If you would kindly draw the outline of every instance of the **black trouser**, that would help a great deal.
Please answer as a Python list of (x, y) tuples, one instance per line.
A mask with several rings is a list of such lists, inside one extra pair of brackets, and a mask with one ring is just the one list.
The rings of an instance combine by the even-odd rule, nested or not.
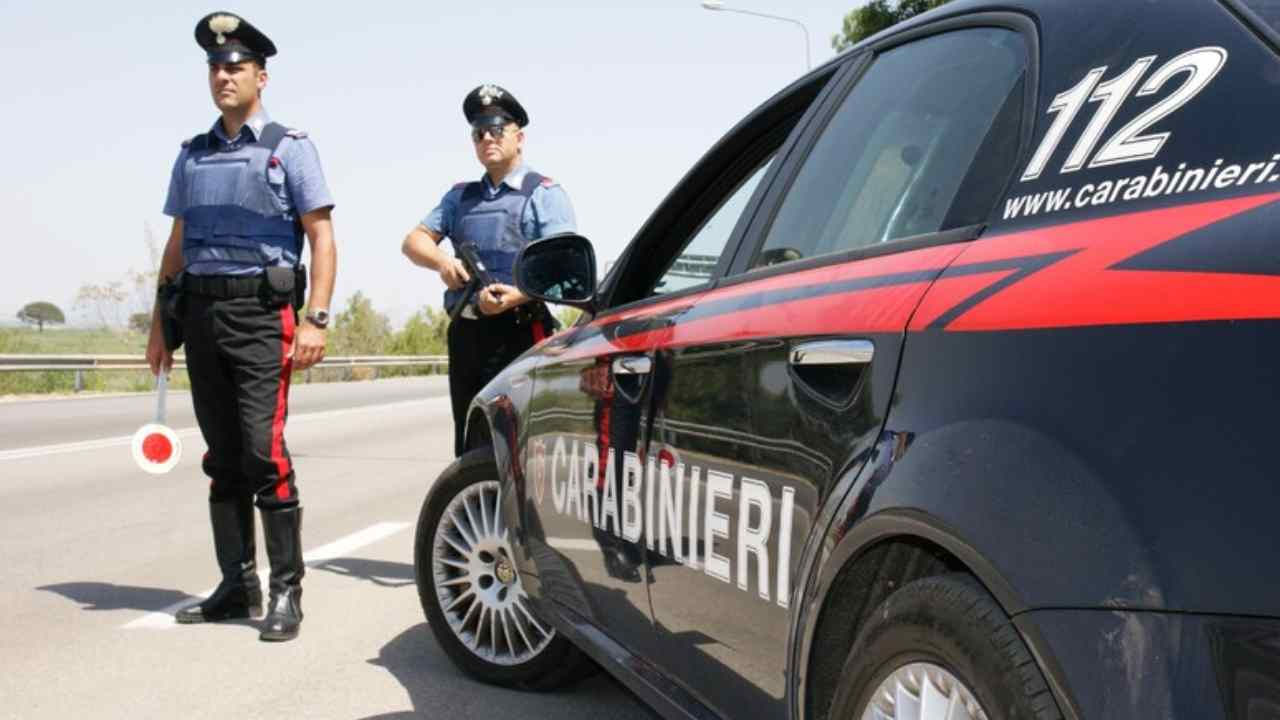
[(187, 362), (196, 417), (209, 450), (203, 458), (203, 470), (211, 479), (210, 502), (221, 502), (255, 495), (258, 506), (269, 510), (297, 506), (298, 497), (291, 460), (283, 435), (287, 415), (289, 385), (292, 368), (291, 352), (297, 317), (292, 305), (272, 306), (257, 297), (223, 299), (187, 294), (184, 326)]
[(464, 451), (464, 440), (467, 411), (475, 395), (507, 365), (547, 335), (548, 325), (544, 308), (537, 313), (509, 311), (497, 316), (468, 319), (459, 316), (448, 328), (449, 382), (455, 433), (455, 456), (461, 456)]

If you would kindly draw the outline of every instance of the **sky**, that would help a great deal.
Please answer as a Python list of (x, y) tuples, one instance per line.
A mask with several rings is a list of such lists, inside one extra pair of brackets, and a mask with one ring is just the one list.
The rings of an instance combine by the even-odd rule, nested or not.
[[(72, 309), (80, 285), (109, 283), (149, 266), (145, 229), (163, 243), (172, 221), (161, 213), (171, 166), (183, 140), (208, 129), (218, 115), (208, 92), (204, 55), (192, 38), (195, 22), (209, 11), (228, 10), (242, 15), (272, 38), (281, 53), (269, 61), (264, 104), (273, 119), (311, 134), (337, 205), (333, 216), (339, 256), (334, 311), (359, 290), (397, 326), (424, 305), (440, 307), (443, 287), (436, 274), (411, 265), (399, 250), (401, 241), (455, 183), (481, 177), (460, 107), (464, 94), (477, 85), (493, 82), (511, 91), (531, 114), (524, 147), (527, 164), (562, 184), (574, 203), (580, 232), (592, 240), (601, 261), (613, 260), (684, 173), (736, 122), (806, 70), (804, 32), (794, 24), (700, 7), (698, 0), (659, 0), (641, 5), (594, 3), (365, 2), (361, 3), (278, 2), (217, 7), (178, 0), (107, 3), (8, 1), (0, 5), (0, 25), (6, 29), (0, 61), (8, 70), (0, 137), (7, 139), (0, 166), (0, 323), (11, 321), (25, 303), (44, 299), (63, 307), (74, 324), (92, 324), (91, 316)], [(814, 67), (833, 56), (829, 39), (858, 0), (818, 0), (793, 7), (774, 0), (730, 0), (725, 7), (788, 16), (807, 27)]]

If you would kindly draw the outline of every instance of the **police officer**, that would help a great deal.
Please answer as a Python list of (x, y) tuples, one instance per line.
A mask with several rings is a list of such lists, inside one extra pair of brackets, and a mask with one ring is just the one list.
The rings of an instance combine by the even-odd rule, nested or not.
[(523, 155), (524, 130), (530, 118), (511, 92), (490, 83), (474, 89), (464, 98), (463, 107), (476, 155), (486, 171), (480, 180), (456, 184), (403, 242), (403, 251), (413, 263), (437, 271), (447, 288), (444, 299), (446, 310), (463, 301), (463, 289), (471, 279), (463, 263), (438, 246), (447, 237), (456, 246), (472, 244), (496, 282), (477, 290), (475, 306), (466, 306), (448, 329), (449, 381), (455, 430), (455, 455), (462, 455), (467, 408), (477, 392), (506, 365), (553, 330), (554, 320), (541, 302), (534, 302), (513, 285), (513, 264), (524, 244), (551, 234), (574, 231), (576, 225), (572, 206), (562, 186), (526, 166)]
[[(254, 616), (262, 611), (262, 594), (256, 571), (253, 503), (260, 508), (270, 568), (268, 612), (259, 637), (266, 642), (296, 638), (302, 618), (300, 585), (304, 572), (300, 532), (302, 515), (291, 459), (283, 435), (291, 374), (323, 359), (336, 256), (330, 213), (334, 204), (322, 173), (316, 149), (305, 134), (270, 121), (260, 98), (268, 82), (266, 60), (277, 52), (271, 40), (240, 16), (220, 11), (202, 18), (195, 28), (196, 41), (207, 53), (209, 91), (221, 114), (210, 130), (183, 143), (172, 172), (164, 213), (175, 218), (162, 261), (161, 277), (176, 282), (184, 308), (180, 314), (195, 413), (208, 449), (202, 467), (210, 478), (209, 507), (221, 583), (208, 599), (177, 614), (178, 623), (195, 623)], [(158, 302), (146, 355), (154, 373), (170, 370), (173, 350), (165, 346)], [(300, 325), (296, 316), (306, 278), (300, 264), (304, 233), (311, 247), (310, 311)]]

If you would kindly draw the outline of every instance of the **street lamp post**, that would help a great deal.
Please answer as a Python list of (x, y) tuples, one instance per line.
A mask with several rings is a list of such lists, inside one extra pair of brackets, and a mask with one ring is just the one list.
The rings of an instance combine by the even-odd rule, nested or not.
[(806, 70), (811, 69), (810, 43), (809, 34), (806, 26), (798, 20), (792, 18), (740, 9), (726, 6), (722, 0), (702, 0), (702, 7), (708, 10), (733, 12), (787, 22), (799, 26), (804, 34), (806, 59)]

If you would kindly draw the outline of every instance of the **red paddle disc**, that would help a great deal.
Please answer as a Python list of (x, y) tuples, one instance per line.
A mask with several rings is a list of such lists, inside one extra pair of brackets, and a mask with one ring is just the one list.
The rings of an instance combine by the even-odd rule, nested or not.
[(139, 429), (134, 436), (132, 444), (132, 452), (135, 462), (142, 471), (154, 474), (166, 473), (176, 466), (181, 456), (181, 442), (171, 428), (158, 424), (148, 424)]

